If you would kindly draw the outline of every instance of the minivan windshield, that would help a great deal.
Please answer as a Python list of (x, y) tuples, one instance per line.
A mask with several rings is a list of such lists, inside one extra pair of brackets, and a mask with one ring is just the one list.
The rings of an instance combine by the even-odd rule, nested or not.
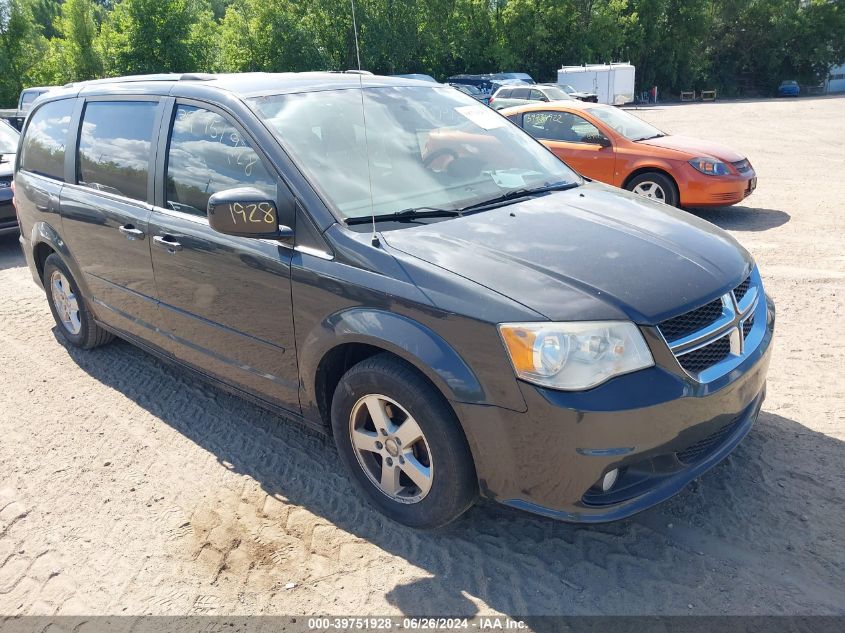
[(637, 117), (617, 108), (599, 105), (588, 109), (589, 113), (605, 123), (617, 132), (629, 140), (634, 141), (638, 141), (661, 137), (666, 135), (662, 131)]
[(0, 122), (0, 154), (12, 154), (16, 153), (19, 138), (19, 134), (12, 127), (5, 123)]
[(505, 118), (465, 94), (447, 87), (420, 87), (392, 86), (329, 90), (257, 97), (249, 102), (268, 124), (282, 145), (341, 217), (349, 219), (392, 214), (412, 209), (457, 210), (500, 198), (510, 192), (579, 185), (582, 179), (544, 147)]

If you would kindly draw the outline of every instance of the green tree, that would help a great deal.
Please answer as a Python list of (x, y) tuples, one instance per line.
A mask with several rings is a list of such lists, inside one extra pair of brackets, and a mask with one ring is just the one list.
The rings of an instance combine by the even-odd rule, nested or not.
[(211, 51), (216, 45), (215, 27), (210, 6), (205, 0), (122, 0), (117, 2), (102, 25), (97, 44), (103, 60), (106, 74), (112, 76), (116, 75), (173, 72), (184, 72), (213, 70), (207, 66), (214, 55)]
[(61, 12), (55, 23), (56, 36), (49, 43), (49, 49), (40, 67), (40, 73), (45, 83), (55, 84), (99, 78), (103, 71), (103, 64), (95, 44), (98, 33), (98, 17), (99, 7), (91, 0), (67, 0), (61, 7)]
[(229, 6), (220, 26), (220, 68), (226, 71), (262, 71), (273, 72), (327, 69), (333, 67), (330, 57), (321, 46), (312, 27), (315, 16), (314, 7), (306, 7), (306, 3), (293, 2), (289, 0), (246, 0)]
[(34, 71), (44, 54), (47, 44), (35, 20), (27, 3), (22, 0), (0, 0), (0, 103), (7, 107), (16, 106), (19, 92), (25, 87), (33, 84)]

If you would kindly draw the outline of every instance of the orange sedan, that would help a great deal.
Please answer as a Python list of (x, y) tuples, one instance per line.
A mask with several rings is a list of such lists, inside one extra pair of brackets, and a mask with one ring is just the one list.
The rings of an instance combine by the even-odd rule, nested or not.
[(619, 108), (573, 100), (569, 101), (543, 102), (504, 109), (500, 112), (540, 141), (571, 167), (583, 175), (675, 206), (690, 207), (723, 206), (738, 203), (754, 191), (757, 180), (755, 172), (746, 157), (724, 146), (696, 139), (665, 134), (648, 123)]

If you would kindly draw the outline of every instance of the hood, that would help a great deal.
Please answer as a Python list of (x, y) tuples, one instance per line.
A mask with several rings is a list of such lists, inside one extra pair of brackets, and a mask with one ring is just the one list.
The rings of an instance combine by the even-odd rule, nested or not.
[(388, 246), (469, 279), (554, 320), (630, 319), (641, 324), (653, 324), (701, 305), (738, 284), (749, 273), (753, 262), (747, 252), (718, 227), (684, 212), (595, 182), (566, 191), (553, 193), (500, 208), (412, 228), (383, 232), (381, 238)]
[(736, 162), (745, 159), (746, 157), (725, 146), (707, 141), (682, 136), (669, 135), (662, 137), (637, 142), (641, 144), (675, 150), (687, 154), (690, 159), (701, 157), (712, 157), (725, 162)]

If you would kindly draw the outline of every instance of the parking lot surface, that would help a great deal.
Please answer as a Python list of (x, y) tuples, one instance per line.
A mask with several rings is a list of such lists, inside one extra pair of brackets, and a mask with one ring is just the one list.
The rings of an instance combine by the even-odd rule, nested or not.
[(844, 97), (651, 107), (634, 112), (668, 132), (715, 140), (747, 153), (759, 176), (758, 190), (740, 206), (696, 213), (729, 231), (757, 258), (767, 290), (778, 305), (778, 323), (767, 398), (758, 423), (733, 455), (669, 502), (628, 520), (604, 526), (576, 527), (483, 504), (441, 533), (420, 533), (391, 523), (366, 505), (342, 472), (332, 442), (231, 397), (121, 341), (87, 353), (67, 348), (57, 334), (42, 291), (33, 284), (14, 236), (0, 240), (0, 614), (493, 614), (844, 614), (845, 549), (845, 177)]

